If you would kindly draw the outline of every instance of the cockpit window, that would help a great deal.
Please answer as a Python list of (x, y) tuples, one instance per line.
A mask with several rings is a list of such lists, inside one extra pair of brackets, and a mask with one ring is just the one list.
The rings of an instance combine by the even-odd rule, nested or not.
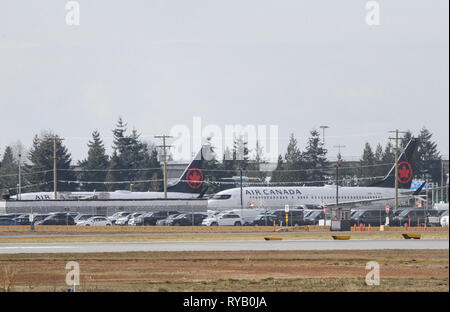
[(231, 195), (229, 194), (218, 194), (220, 195), (216, 195), (212, 198), (214, 199), (218, 199), (220, 200), (227, 199), (231, 198)]

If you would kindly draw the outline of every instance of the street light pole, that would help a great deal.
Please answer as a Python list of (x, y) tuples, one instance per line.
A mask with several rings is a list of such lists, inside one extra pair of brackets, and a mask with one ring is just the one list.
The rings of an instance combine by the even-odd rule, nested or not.
[(319, 129), (320, 127), (323, 131), (322, 130), (323, 134), (323, 144), (325, 144), (325, 129), (330, 128), (329, 126), (320, 126)]

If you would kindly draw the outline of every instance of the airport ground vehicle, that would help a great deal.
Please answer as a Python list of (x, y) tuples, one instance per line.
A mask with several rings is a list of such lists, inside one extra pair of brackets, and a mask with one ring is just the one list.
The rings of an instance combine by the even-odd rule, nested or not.
[(412, 209), (406, 209), (402, 211), (399, 215), (394, 218), (390, 224), (396, 226), (417, 226), (417, 225), (421, 226), (425, 226), (425, 220), (428, 221), (428, 217), (434, 217), (438, 216), (438, 211), (434, 210), (429, 210), (425, 211), (423, 208), (418, 209), (414, 208)]
[(127, 212), (123, 211), (121, 212), (117, 212), (112, 215), (113, 216), (108, 217), (108, 218), (112, 223), (114, 225), (116, 221), (116, 220), (120, 218), (128, 215), (132, 213), (131, 212)]
[(167, 225), (178, 226), (192, 226), (192, 225), (196, 226), (201, 225), (203, 220), (207, 217), (207, 215), (202, 213), (195, 213), (193, 214), (189, 213), (187, 214), (181, 214), (167, 221)]
[(75, 223), (74, 219), (70, 216), (66, 214), (57, 213), (55, 214), (51, 214), (47, 217), (41, 221), (35, 222), (35, 225), (75, 225)]
[(273, 225), (274, 221), (277, 223), (278, 216), (271, 214), (260, 214), (262, 215), (258, 215), (250, 224), (250, 225), (257, 226), (269, 226)]
[(135, 223), (137, 225), (155, 225), (158, 220), (164, 219), (171, 215), (176, 214), (180, 214), (180, 212), (176, 211), (157, 211), (159, 212), (154, 212), (146, 213), (136, 218)]
[(95, 216), (79, 222), (75, 225), (80, 226), (111, 226), (112, 224), (112, 223), (108, 218), (100, 216)]
[(225, 211), (225, 212), (212, 216), (206, 218), (202, 221), (202, 225), (211, 226), (239, 226), (243, 225), (243, 221), (241, 217), (236, 212), (232, 211)]

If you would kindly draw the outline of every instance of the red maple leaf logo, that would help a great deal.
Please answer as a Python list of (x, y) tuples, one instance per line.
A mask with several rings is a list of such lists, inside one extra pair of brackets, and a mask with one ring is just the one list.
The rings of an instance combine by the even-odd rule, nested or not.
[(196, 168), (193, 168), (189, 170), (186, 176), (187, 178), (187, 182), (190, 187), (194, 189), (201, 187), (203, 180), (203, 173), (200, 169)]
[(407, 162), (403, 161), (405, 162), (401, 162), (398, 166), (399, 167), (398, 171), (399, 175), (398, 178), (399, 182), (404, 183), (408, 183), (412, 178), (412, 170), (411, 165)]

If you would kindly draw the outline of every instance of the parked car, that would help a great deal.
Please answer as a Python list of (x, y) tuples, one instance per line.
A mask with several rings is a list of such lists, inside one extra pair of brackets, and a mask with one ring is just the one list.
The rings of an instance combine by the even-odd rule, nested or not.
[(229, 211), (205, 218), (202, 222), (202, 225), (211, 226), (239, 226), (243, 225), (243, 221), (242, 219), (237, 213), (233, 212), (227, 212)]
[(270, 214), (259, 214), (250, 224), (250, 225), (257, 226), (269, 226), (273, 225), (274, 221), (277, 222), (278, 217), (276, 215)]
[(70, 216), (66, 214), (51, 214), (43, 220), (36, 222), (35, 221), (35, 225), (75, 225), (74, 219)]
[[(398, 216), (393, 219), (392, 224), (392, 225), (401, 226), (406, 226), (410, 224), (412, 225), (410, 226), (417, 226), (417, 225), (421, 226), (425, 225), (425, 220), (427, 219), (425, 218), (438, 216), (438, 212), (435, 210), (429, 210), (425, 212), (425, 210), (421, 208), (419, 209), (414, 208), (412, 209), (406, 209), (401, 212)], [(419, 224), (416, 223), (419, 221)]]
[(13, 219), (9, 218), (3, 218), (5, 217), (1, 218), (0, 219), (0, 226), (3, 225), (3, 226), (18, 225)]
[(386, 222), (386, 217), (389, 216), (389, 223), (391, 223), (392, 218), (392, 214), (387, 215), (385, 209), (363, 209), (365, 210), (360, 210), (355, 213), (350, 219), (350, 223), (352, 226), (356, 225), (358, 226), (362, 224), (367, 225), (375, 226), (384, 225)]
[(202, 222), (207, 216), (206, 214), (198, 213), (190, 213), (186, 214), (181, 214), (174, 218), (167, 221), (167, 225), (178, 226), (193, 226), (191, 225), (197, 226), (202, 224)]
[(440, 216), (440, 224), (442, 227), (449, 226), (449, 211), (447, 210), (443, 212)]
[(75, 225), (80, 226), (111, 226), (112, 224), (112, 223), (108, 218), (100, 216), (95, 216), (79, 222)]
[(77, 215), (74, 219), (74, 220), (76, 223), (87, 220), (88, 219), (96, 216), (100, 216), (99, 215), (93, 214), (81, 214)]
[[(304, 225), (304, 214), (303, 210), (297, 210), (291, 209), (288, 214), (288, 225), (293, 226), (297, 226)], [(284, 209), (282, 209), (278, 210), (272, 211), (272, 214), (276, 215), (278, 217), (277, 220), (277, 224), (284, 226), (286, 225), (286, 213)]]
[(30, 225), (30, 215), (26, 214), (22, 215), (12, 219), (19, 225)]
[(170, 215), (166, 218), (158, 220), (156, 223), (157, 226), (164, 226), (171, 222), (171, 220), (180, 215), (181, 214), (173, 214), (171, 215)]
[(158, 220), (164, 219), (173, 214), (180, 214), (180, 212), (176, 211), (159, 211), (157, 212), (152, 212), (144, 214), (139, 217), (135, 220), (136, 225), (155, 225)]
[(128, 215), (132, 213), (131, 212), (127, 212), (121, 211), (123, 212), (117, 212), (112, 215), (109, 217), (108, 218), (112, 223), (114, 225), (116, 221), (116, 220), (120, 218)]
[(33, 215), (33, 221), (35, 225), (38, 222), (43, 220), (49, 216), (51, 215), (48, 214), (35, 214), (37, 215)]
[(129, 215), (128, 216), (127, 222), (124, 224), (122, 225), (135, 225), (136, 219), (140, 216), (144, 214), (146, 212), (137, 212), (133, 213)]
[(307, 225), (316, 225), (318, 224), (320, 219), (324, 219), (324, 213), (322, 209), (318, 210), (315, 210), (308, 213), (304, 218), (304, 224)]

